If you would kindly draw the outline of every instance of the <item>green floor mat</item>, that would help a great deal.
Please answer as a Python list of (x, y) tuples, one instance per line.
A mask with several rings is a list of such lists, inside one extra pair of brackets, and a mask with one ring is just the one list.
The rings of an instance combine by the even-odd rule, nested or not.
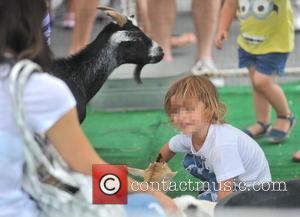
[[(132, 167), (145, 168), (149, 163), (155, 159), (160, 148), (177, 132), (170, 123), (167, 117), (163, 110), (135, 112), (94, 112), (89, 110), (87, 118), (83, 124), (84, 130), (100, 156), (108, 162), (114, 164), (127, 164)], [(284, 180), (298, 178), (300, 177), (300, 163), (295, 163), (291, 161), (291, 157), (292, 153), (299, 149), (300, 151), (300, 142), (297, 137), (300, 132), (300, 125), (296, 124), (290, 136), (289, 140), (282, 144), (276, 145), (271, 145), (267, 143), (265, 139), (257, 140), (265, 152), (271, 168), (272, 176), (274, 180)], [(229, 123), (237, 127), (242, 128), (251, 124), (255, 121), (254, 114), (252, 108), (251, 89), (248, 87), (226, 87), (219, 89), (221, 100), (227, 105), (227, 113), (226, 118)], [(289, 105), (297, 117), (300, 109), (300, 82), (282, 86), (288, 98)], [(191, 178), (184, 170), (181, 163), (183, 155), (178, 153), (175, 158), (170, 161), (170, 165), (173, 170), (178, 172), (174, 180), (177, 182)], [(169, 192), (169, 196), (177, 196), (183, 194), (183, 192)], [(196, 194), (196, 192), (184, 192), (191, 194)]]

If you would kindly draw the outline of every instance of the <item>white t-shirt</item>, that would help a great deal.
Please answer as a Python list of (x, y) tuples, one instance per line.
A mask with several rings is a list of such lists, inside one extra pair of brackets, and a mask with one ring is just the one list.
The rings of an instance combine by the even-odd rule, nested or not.
[(189, 153), (200, 157), (205, 160), (205, 167), (211, 172), (215, 173), (218, 182), (233, 178), (244, 183), (248, 186), (258, 182), (266, 182), (271, 181), (271, 176), (269, 166), (263, 151), (256, 142), (242, 131), (228, 124), (216, 125), (218, 124), (212, 124), (209, 129), (207, 136), (201, 148), (197, 152), (192, 145), (192, 137), (188, 135), (179, 134), (170, 139), (169, 144), (170, 151)]
[[(8, 80), (6, 77), (9, 67), (2, 64), (0, 67), (0, 178), (0, 217), (33, 217), (38, 216), (39, 212), (35, 204), (21, 188), (22, 184), (24, 157), (23, 149), (24, 145), (21, 135), (13, 115), (10, 98), (8, 90)], [(31, 77), (26, 85), (24, 92), (24, 107), (26, 119), (30, 127), (36, 132), (43, 133), (50, 129), (63, 115), (75, 107), (76, 103), (74, 98), (70, 91), (64, 82), (46, 73), (34, 73)]]

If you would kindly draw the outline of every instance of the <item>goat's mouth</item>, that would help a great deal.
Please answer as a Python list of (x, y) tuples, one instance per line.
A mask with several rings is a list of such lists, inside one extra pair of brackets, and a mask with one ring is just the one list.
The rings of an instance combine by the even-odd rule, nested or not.
[(142, 84), (143, 83), (141, 79), (141, 72), (144, 66), (149, 63), (151, 64), (160, 62), (163, 58), (164, 54), (163, 52), (158, 53), (160, 54), (150, 57), (149, 62), (145, 63), (141, 63), (136, 66), (134, 72), (134, 76), (135, 80), (138, 84)]
[(161, 52), (157, 55), (153, 56), (150, 57), (150, 59), (149, 63), (156, 63), (162, 60), (164, 56), (164, 54), (165, 53)]

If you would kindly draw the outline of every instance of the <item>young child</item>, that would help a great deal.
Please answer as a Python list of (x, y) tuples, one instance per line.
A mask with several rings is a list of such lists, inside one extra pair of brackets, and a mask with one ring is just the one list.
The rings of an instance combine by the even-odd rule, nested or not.
[[(282, 89), (276, 82), (276, 77), (283, 75), (286, 62), (289, 54), (292, 50), (294, 46), (294, 31), (292, 10), (289, 0), (225, 0), (221, 12), (218, 30), (215, 40), (216, 46), (221, 49), (223, 46), (223, 41), (227, 39), (230, 26), (233, 19), (236, 15), (237, 9), (240, 20), (240, 34), (238, 38), (239, 51), (239, 67), (247, 67), (253, 88), (253, 99), (257, 122), (244, 131), (254, 139), (267, 134), (269, 143), (280, 143), (287, 139), (290, 132), (295, 122), (295, 118), (290, 109), (285, 95)], [(276, 110), (277, 119), (272, 127), (269, 131), (270, 111), (270, 106)]]
[(175, 82), (169, 89), (165, 97), (165, 109), (175, 127), (179, 129), (181, 133), (171, 138), (168, 144), (165, 144), (160, 151), (161, 157), (161, 161), (168, 161), (178, 152), (186, 153), (183, 163), (184, 168), (192, 175), (201, 180), (208, 182), (209, 186), (208, 190), (198, 195), (196, 198), (213, 201), (221, 200), (226, 196), (233, 192), (235, 188), (243, 185), (251, 186), (256, 183), (267, 182), (271, 181), (269, 166), (263, 151), (256, 142), (242, 131), (230, 125), (225, 123), (224, 118), (226, 107), (219, 101), (215, 86), (205, 77), (192, 75), (194, 76), (187, 76)]

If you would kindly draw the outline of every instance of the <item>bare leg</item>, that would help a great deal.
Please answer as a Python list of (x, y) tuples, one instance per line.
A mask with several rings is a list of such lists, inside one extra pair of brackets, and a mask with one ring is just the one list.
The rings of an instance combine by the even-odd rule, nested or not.
[(176, 4), (175, 0), (148, 0), (148, 8), (151, 34), (150, 34), (153, 39), (162, 46), (163, 49), (165, 54), (164, 59), (167, 61), (172, 61), (173, 57), (172, 58), (171, 41), (171, 34), (176, 14)]
[(139, 25), (143, 30), (145, 33), (149, 34), (150, 32), (150, 26), (148, 12), (148, 0), (137, 0), (136, 4), (137, 6), (137, 16)]
[(63, 27), (66, 28), (73, 28), (75, 25), (75, 0), (68, 0), (67, 2), (66, 9), (64, 14)]
[(186, 32), (188, 33), (184, 33), (178, 36), (172, 36), (171, 39), (171, 46), (174, 47), (182, 47), (190, 43), (196, 43), (196, 39), (195, 34), (191, 32)]
[[(261, 92), (257, 91), (254, 87), (254, 76), (256, 72), (255, 71), (255, 66), (253, 66), (248, 68), (249, 72), (249, 75), (252, 83), (253, 91), (253, 104), (256, 117), (256, 121), (260, 121), (266, 124), (269, 122), (270, 114), (270, 104), (268, 101)], [(258, 133), (262, 132), (262, 127), (258, 124), (256, 123), (248, 128), (248, 129), (253, 135), (257, 135)]]
[(70, 12), (75, 13), (75, 7), (76, 3), (75, 5), (76, 1), (74, 0), (68, 0), (67, 7), (67, 11)]
[[(284, 93), (279, 85), (275, 83), (275, 77), (265, 75), (256, 71), (253, 76), (253, 84), (256, 91), (263, 95), (266, 100), (270, 103), (275, 110), (277, 115), (288, 116), (289, 116), (291, 112), (290, 111), (287, 100)], [(290, 122), (288, 120), (282, 119), (277, 119), (274, 125), (274, 128), (287, 132), (290, 126)]]
[(75, 26), (74, 31), (72, 35), (72, 39), (71, 44), (69, 51), (70, 54), (73, 54), (77, 52), (86, 46), (89, 41), (91, 33), (96, 16), (97, 11), (96, 7), (98, 6), (99, 2), (99, 0), (89, 0), (88, 2), (85, 0), (78, 0), (76, 1), (75, 14), (76, 14), (75, 19)]
[(218, 16), (220, 8), (221, 2), (220, 0), (193, 0), (192, 7), (192, 12), (194, 20), (197, 38), (198, 42), (197, 49), (197, 59), (204, 60), (212, 60), (212, 54), (213, 40), (215, 32), (217, 25)]

